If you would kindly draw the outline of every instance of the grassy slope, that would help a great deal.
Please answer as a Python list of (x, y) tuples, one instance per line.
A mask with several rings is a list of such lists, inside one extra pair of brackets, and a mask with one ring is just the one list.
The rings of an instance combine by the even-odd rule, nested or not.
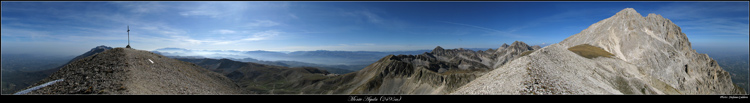
[(520, 54), (519, 56), (525, 56), (530, 54), (534, 52), (536, 50), (529, 50), (531, 51), (527, 51)]
[(591, 58), (600, 57), (611, 57), (614, 55), (602, 49), (601, 48), (586, 44), (582, 44), (572, 47), (571, 47), (567, 49), (581, 56), (591, 59)]

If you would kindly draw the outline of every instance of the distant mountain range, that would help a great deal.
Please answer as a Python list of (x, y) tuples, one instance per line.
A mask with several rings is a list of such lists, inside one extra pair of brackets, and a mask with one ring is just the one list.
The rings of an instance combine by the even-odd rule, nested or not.
[(251, 58), (236, 59), (234, 58), (229, 59), (225, 58), (208, 58), (200, 56), (165, 56), (167, 57), (184, 61), (190, 62), (198, 60), (205, 60), (209, 59), (220, 60), (230, 60), (240, 62), (249, 62), (262, 64), (269, 65), (279, 66), (290, 67), (313, 67), (322, 69), (327, 70), (332, 73), (339, 74), (344, 74), (359, 70), (367, 66), (368, 65), (329, 65), (319, 64), (309, 63), (294, 61), (264, 61)]
[[(254, 51), (221, 50), (192, 50), (180, 48), (164, 48), (153, 50), (152, 52), (167, 56), (181, 56), (183, 57), (188, 56), (209, 58), (220, 59), (224, 58), (248, 62), (261, 61), (292, 61), (328, 65), (368, 65), (387, 55), (414, 55), (431, 51), (429, 50), (399, 51), (382, 52), (378, 51), (331, 51), (327, 50), (307, 51), (282, 52), (268, 51), (261, 51), (263, 50)], [(491, 48), (464, 48), (466, 49), (478, 51), (479, 50), (486, 50)], [(251, 58), (246, 61), (245, 58)]]
[[(159, 54), (172, 58), (186, 58), (201, 59), (205, 58), (218, 59), (228, 59), (237, 61), (258, 63), (262, 64), (292, 67), (314, 67), (328, 70), (330, 73), (343, 74), (360, 70), (381, 58), (388, 55), (413, 55), (428, 52), (431, 50), (399, 51), (386, 52), (372, 51), (331, 51), (327, 50), (307, 51), (282, 52), (268, 51), (264, 51), (260, 50), (256, 51), (219, 50), (192, 50), (181, 48), (164, 48), (150, 51)], [(466, 48), (466, 50), (472, 50), (479, 51), (491, 49), (492, 48)]]
[(313, 67), (323, 69), (335, 74), (344, 74), (360, 70), (368, 65), (365, 64), (361, 65), (330, 65), (318, 64), (301, 62), (293, 61), (249, 61), (247, 60), (251, 58), (246, 58), (240, 60), (236, 59), (232, 59), (232, 60), (246, 62), (250, 62), (262, 64), (289, 67)]

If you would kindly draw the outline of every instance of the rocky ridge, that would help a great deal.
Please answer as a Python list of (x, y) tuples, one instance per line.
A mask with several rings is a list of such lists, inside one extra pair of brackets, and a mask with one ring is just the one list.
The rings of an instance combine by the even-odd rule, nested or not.
[[(316, 85), (332, 85), (339, 86), (339, 88), (329, 88), (328, 94), (447, 94), (483, 75), (487, 71), (491, 71), (493, 66), (497, 63), (504, 63), (518, 57), (522, 53), (534, 49), (522, 42), (517, 41), (510, 45), (505, 44), (497, 50), (475, 51), (460, 48), (458, 49), (444, 49), (439, 46), (429, 52), (418, 55), (391, 55), (387, 56), (359, 71), (339, 76), (324, 80)], [(495, 58), (502, 57), (502, 59)], [(497, 62), (498, 60), (504, 62)]]

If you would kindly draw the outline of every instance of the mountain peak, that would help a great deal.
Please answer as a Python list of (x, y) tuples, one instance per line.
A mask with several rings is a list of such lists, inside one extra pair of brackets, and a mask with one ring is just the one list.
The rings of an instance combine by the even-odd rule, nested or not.
[(500, 46), (496, 51), (497, 52), (499, 52), (503, 50), (504, 49), (509, 47), (509, 45), (505, 43), (502, 43), (504, 44)]
[(633, 12), (637, 11), (633, 8), (626, 8), (620, 11), (621, 12)]
[(643, 17), (632, 8), (626, 8), (611, 17), (593, 24), (586, 29), (577, 34), (571, 36), (560, 42), (570, 47), (582, 44), (592, 44), (603, 48), (603, 49), (616, 55), (616, 57), (627, 61), (629, 61), (640, 58), (632, 54), (627, 54), (628, 56), (625, 54), (634, 51), (645, 50), (641, 47), (635, 46), (651, 45), (651, 47), (662, 48), (671, 48), (676, 50), (674, 51), (692, 51), (688, 40), (686, 34), (682, 33), (680, 28), (669, 20), (657, 14), (649, 14), (648, 17)]
[(106, 46), (104, 45), (100, 45), (102, 46), (98, 46), (91, 49), (91, 51), (93, 51), (97, 49), (103, 49), (108, 50), (113, 48), (111, 47)]
[(626, 8), (622, 10), (617, 13), (616, 12), (616, 16), (620, 15), (629, 16), (641, 16), (640, 13), (638, 13), (635, 9), (631, 8)]
[(442, 47), (438, 46), (435, 48), (434, 48), (432, 52), (440, 51), (444, 51), (444, 49)]
[(520, 46), (529, 46), (525, 43), (520, 41), (516, 41), (512, 43), (511, 46), (517, 46), (515, 47)]
[(534, 49), (525, 43), (521, 41), (515, 41), (510, 45), (504, 44), (495, 52), (498, 56), (496, 60), (493, 62), (495, 62), (492, 67), (495, 68), (496, 68), (505, 64), (521, 56), (518, 55), (523, 53), (527, 51), (534, 50)]
[(516, 41), (513, 43), (508, 47), (506, 48), (513, 48), (523, 50), (533, 50), (530, 46), (525, 43), (521, 41)]
[[(453, 93), (458, 94), (690, 94), (747, 94), (732, 83), (729, 73), (724, 70), (712, 59), (707, 55), (698, 53), (691, 47), (686, 34), (682, 32), (680, 28), (669, 20), (657, 14), (649, 14), (647, 18), (642, 16), (632, 8), (625, 8), (613, 16), (593, 24), (579, 33), (571, 36), (556, 44), (550, 45), (544, 48), (526, 53), (521, 42), (515, 42), (509, 47), (498, 53), (512, 54), (528, 54), (519, 58), (513, 57), (497, 57), (494, 70), (472, 81)], [(611, 58), (587, 58), (583, 55), (611, 55), (616, 55)], [(580, 73), (589, 73), (597, 75), (580, 75)], [(576, 48), (582, 45), (591, 45), (584, 48)], [(617, 77), (619, 78), (603, 78), (599, 76)], [(518, 73), (528, 73), (525, 75), (515, 75)], [(577, 85), (567, 87), (570, 83)], [(605, 71), (608, 69), (617, 71)], [(601, 87), (611, 88), (613, 89), (605, 89)], [(580, 78), (590, 78), (585, 80)]]
[[(576, 67), (560, 67), (565, 68), (588, 70), (593, 70), (600, 67), (596, 65), (588, 65), (600, 63), (616, 64), (620, 67), (632, 70), (649, 71), (644, 73), (651, 77), (640, 79), (632, 79), (638, 81), (650, 81), (657, 80), (663, 82), (657, 85), (665, 84), (672, 87), (665, 89), (654, 89), (665, 91), (660, 93), (648, 92), (627, 92), (628, 90), (613, 91), (613, 93), (636, 94), (733, 94), (737, 91), (731, 83), (728, 76), (721, 75), (724, 71), (718, 66), (713, 65), (714, 61), (707, 56), (697, 53), (691, 46), (686, 34), (682, 32), (680, 28), (669, 20), (657, 14), (650, 14), (645, 18), (632, 8), (625, 8), (609, 18), (600, 21), (593, 24), (579, 33), (571, 36), (560, 42), (547, 47), (538, 51), (550, 53), (539, 55), (528, 55), (534, 59), (527, 58), (513, 61), (519, 61), (503, 67), (514, 68), (547, 68), (554, 66), (568, 65)], [(602, 49), (604, 54), (610, 53), (614, 55), (612, 58), (600, 58), (603, 60), (589, 61), (585, 58), (579, 58), (580, 54), (575, 52), (571, 48), (580, 45), (591, 45)], [(516, 49), (523, 49), (515, 46), (522, 43), (518, 42), (505, 49), (508, 51)], [(597, 48), (590, 48), (582, 51), (597, 51)], [(547, 62), (540, 62), (548, 60), (554, 61), (557, 63)], [(583, 61), (581, 62), (568, 62), (570, 61)], [(610, 81), (603, 78), (602, 81)], [(519, 62), (528, 62), (528, 64)], [(515, 64), (524, 64), (512, 66)], [(605, 92), (608, 90), (601, 90)]]
[[(104, 45), (100, 45), (102, 46), (98, 46), (91, 49), (83, 54), (80, 55), (74, 58), (70, 61), (67, 63), (65, 64), (68, 64), (78, 60), (89, 56), (94, 55), (98, 53), (103, 52), (107, 50), (113, 49), (114, 48), (110, 47)], [(58, 68), (58, 69), (63, 67), (64, 65), (56, 68)]]

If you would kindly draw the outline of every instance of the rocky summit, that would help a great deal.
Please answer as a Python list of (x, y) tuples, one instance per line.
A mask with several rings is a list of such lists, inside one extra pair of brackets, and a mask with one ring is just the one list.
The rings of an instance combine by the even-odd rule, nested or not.
[[(650, 14), (644, 17), (631, 8), (626, 8), (613, 16), (595, 23), (588, 28), (558, 43), (540, 49), (502, 65), (457, 90), (452, 94), (747, 94), (731, 82), (729, 74), (718, 66), (716, 62), (707, 55), (697, 53), (691, 46), (685, 33), (681, 32), (680, 28), (668, 19), (656, 14)], [(590, 49), (582, 48), (569, 49), (581, 45), (588, 46)], [(587, 58), (582, 55), (595, 56), (594, 58)]]
[(127, 48), (114, 48), (75, 61), (65, 66), (53, 74), (49, 77), (42, 80), (33, 86), (44, 85), (47, 86), (28, 92), (28, 94), (237, 94), (241, 93), (239, 87), (229, 79), (222, 75), (202, 68), (194, 64), (173, 59), (149, 52)]

